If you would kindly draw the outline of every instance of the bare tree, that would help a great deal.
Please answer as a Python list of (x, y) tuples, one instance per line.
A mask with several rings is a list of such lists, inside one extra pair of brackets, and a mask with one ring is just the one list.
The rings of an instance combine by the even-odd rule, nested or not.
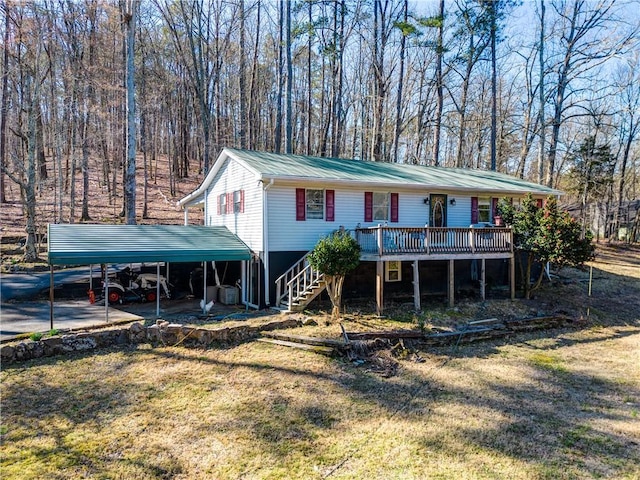
[(571, 84), (585, 78), (597, 68), (615, 55), (625, 52), (631, 45), (631, 41), (639, 29), (638, 25), (633, 26), (632, 30), (623, 31), (620, 27), (625, 25), (615, 18), (615, 0), (600, 0), (595, 4), (586, 0), (554, 0), (552, 6), (559, 20), (555, 36), (560, 39), (557, 48), (561, 49), (559, 57), (552, 67), (556, 80), (553, 86), (553, 116), (551, 122), (551, 135), (547, 160), (545, 183), (549, 186), (555, 185), (556, 162), (561, 126), (566, 118), (567, 110), (575, 106), (577, 102), (576, 91), (569, 88)]
[(620, 120), (618, 129), (620, 142), (622, 146), (622, 157), (619, 169), (619, 180), (616, 210), (614, 220), (614, 237), (618, 239), (623, 202), (625, 198), (624, 194), (628, 164), (630, 159), (631, 148), (640, 132), (640, 122), (638, 118), (640, 110), (640, 55), (636, 52), (635, 56), (617, 72), (616, 82), (621, 90), (618, 96), (621, 105)]
[(443, 39), (444, 33), (445, 11), (445, 0), (440, 0), (439, 7), (437, 30), (436, 59), (435, 84), (437, 95), (437, 102), (435, 111), (434, 128), (434, 135), (432, 155), (433, 166), (440, 166), (440, 151), (441, 131), (442, 117), (444, 102), (444, 91), (443, 69), (444, 43)]
[(126, 120), (126, 127), (127, 132), (126, 137), (126, 172), (124, 185), (125, 197), (125, 220), (127, 224), (132, 225), (136, 224), (136, 138), (135, 105), (135, 85), (134, 81), (135, 69), (134, 64), (135, 52), (134, 48), (135, 42), (135, 29), (137, 12), (139, 5), (137, 0), (125, 0), (122, 5), (122, 10), (123, 20), (126, 30)]
[(2, 71), (2, 98), (0, 108), (0, 203), (6, 203), (5, 182), (6, 150), (6, 127), (8, 115), (8, 82), (9, 74), (8, 70), (9, 64), (9, 50), (8, 46), (10, 35), (10, 2), (4, 2), (2, 8), (5, 17), (4, 28), (3, 68)]

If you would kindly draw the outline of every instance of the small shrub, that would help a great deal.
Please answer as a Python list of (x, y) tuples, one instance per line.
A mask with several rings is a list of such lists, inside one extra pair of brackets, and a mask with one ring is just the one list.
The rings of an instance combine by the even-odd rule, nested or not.
[(44, 334), (37, 332), (35, 332), (31, 334), (30, 333), (29, 338), (33, 341), (38, 341), (42, 339), (43, 335)]

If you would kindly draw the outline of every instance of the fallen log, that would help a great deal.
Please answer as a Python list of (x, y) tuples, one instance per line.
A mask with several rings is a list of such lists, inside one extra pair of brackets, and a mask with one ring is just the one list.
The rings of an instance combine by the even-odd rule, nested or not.
[(331, 347), (332, 348), (344, 348), (346, 345), (345, 341), (339, 340), (304, 336), (278, 332), (265, 332), (267, 331), (261, 333), (262, 337), (270, 338), (285, 341), (310, 345)]
[(422, 344), (435, 346), (461, 342), (465, 343), (509, 335), (516, 332), (529, 331), (546, 328), (555, 328), (576, 321), (570, 317), (562, 315), (555, 316), (531, 317), (522, 319), (500, 320), (494, 318), (469, 322), (461, 329), (431, 333), (427, 333), (415, 330), (364, 332), (357, 332), (347, 333), (350, 340), (372, 340), (376, 339), (397, 340), (415, 340)]
[(270, 338), (258, 338), (257, 341), (261, 342), (266, 343), (309, 351), (329, 356), (335, 355), (339, 352), (334, 348), (318, 345), (312, 345), (301, 343), (287, 341)]

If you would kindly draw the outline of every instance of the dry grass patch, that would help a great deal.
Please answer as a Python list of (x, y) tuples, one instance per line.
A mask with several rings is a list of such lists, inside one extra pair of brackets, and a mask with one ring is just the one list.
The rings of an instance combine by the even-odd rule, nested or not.
[[(87, 354), (38, 360), (2, 368), (1, 477), (11, 479), (53, 478), (202, 479), (325, 479), (583, 479), (587, 478), (640, 479), (640, 300), (640, 268), (635, 268), (638, 251), (620, 261), (620, 252), (613, 251), (614, 268), (595, 262), (593, 297), (586, 297), (587, 271), (566, 271), (553, 288), (547, 287), (531, 302), (490, 301), (483, 304), (461, 304), (454, 310), (437, 306), (421, 314), (424, 327), (450, 327), (467, 319), (497, 316), (500, 311), (516, 316), (561, 310), (589, 317), (582, 328), (522, 334), (498, 341), (434, 349), (399, 359), (393, 376), (385, 377), (370, 362), (358, 366), (345, 360), (253, 342), (223, 349), (150, 348), (106, 349)], [(348, 331), (418, 327), (420, 318), (405, 312), (393, 319), (377, 319), (353, 310), (345, 316)], [(295, 332), (339, 338), (339, 325), (327, 323), (321, 313), (313, 315), (318, 324)]]
[(629, 363), (640, 349), (640, 330), (636, 327), (608, 327), (577, 332), (569, 331), (552, 336), (528, 336), (513, 344), (491, 343), (460, 348), (454, 357), (448, 348), (425, 355), (423, 363), (403, 361), (396, 377), (384, 378), (342, 361), (252, 342), (225, 350), (191, 350), (172, 348), (113, 350), (7, 368), (3, 372), (3, 425), (2, 466), (4, 478), (343, 478), (637, 478), (640, 472), (636, 459), (640, 453), (640, 372)]

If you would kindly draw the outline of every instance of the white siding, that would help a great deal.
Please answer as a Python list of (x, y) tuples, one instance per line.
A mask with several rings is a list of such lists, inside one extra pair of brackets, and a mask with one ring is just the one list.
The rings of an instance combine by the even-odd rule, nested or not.
[(471, 197), (462, 197), (454, 194), (449, 194), (448, 200), (455, 199), (456, 203), (455, 205), (447, 205), (447, 227), (469, 227), (471, 223)]
[[(232, 160), (227, 160), (218, 173), (207, 193), (207, 217), (205, 221), (205, 225), (223, 225), (238, 236), (253, 251), (258, 252), (262, 251), (262, 227), (263, 223), (262, 204), (262, 186), (257, 180), (254, 174), (243, 166)], [(219, 195), (225, 193), (231, 193), (237, 190), (244, 190), (244, 213), (218, 214), (218, 203)]]
[[(308, 219), (304, 221), (296, 221), (296, 206), (295, 187), (282, 187), (274, 185), (268, 192), (269, 250), (274, 251), (311, 250), (321, 238), (343, 226), (347, 229), (353, 229), (359, 224), (363, 227), (379, 225), (380, 221), (364, 222), (364, 190), (335, 189), (335, 222)], [(388, 226), (424, 226), (428, 220), (428, 205), (424, 205), (425, 194), (397, 192), (399, 196), (399, 221), (395, 223), (388, 222)], [(331, 187), (314, 186), (313, 188), (325, 188), (332, 189)]]

